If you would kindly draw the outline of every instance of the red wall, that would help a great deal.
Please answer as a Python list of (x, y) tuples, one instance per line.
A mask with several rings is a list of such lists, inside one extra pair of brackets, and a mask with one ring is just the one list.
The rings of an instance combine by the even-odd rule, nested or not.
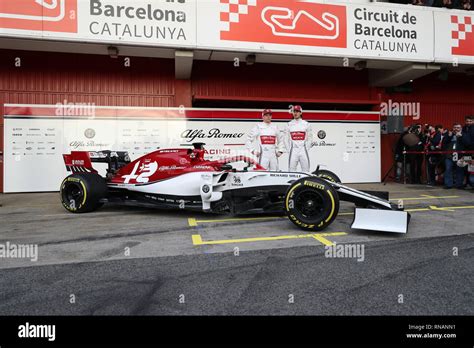
[(207, 98), (212, 99), (280, 101), (294, 102), (298, 101), (317, 102), (329, 102), (350, 100), (354, 103), (367, 103), (378, 102), (378, 94), (376, 90), (368, 87), (368, 77), (366, 72), (347, 69), (309, 66), (262, 64), (248, 66), (244, 63), (239, 67), (234, 67), (233, 62), (208, 62), (200, 61), (195, 63), (193, 70), (192, 91), (195, 99)]
[[(131, 58), (131, 67), (125, 67), (123, 58), (113, 59), (107, 56), (96, 56), (88, 55), (14, 51), (0, 50), (0, 102), (7, 103), (54, 104), (66, 99), (70, 102), (81, 102), (94, 103), (98, 105), (167, 107), (175, 105), (175, 91), (174, 64), (172, 60), (144, 58)], [(21, 58), (21, 67), (15, 67), (15, 57)]]

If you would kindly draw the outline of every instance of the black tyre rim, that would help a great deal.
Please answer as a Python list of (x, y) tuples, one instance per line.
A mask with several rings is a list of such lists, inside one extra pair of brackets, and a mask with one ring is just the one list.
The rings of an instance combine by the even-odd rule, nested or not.
[(83, 190), (81, 186), (75, 183), (67, 183), (63, 191), (63, 198), (68, 205), (71, 206), (73, 205), (72, 202), (74, 202), (74, 205), (77, 208), (80, 204), (84, 198), (84, 194)]
[(312, 221), (316, 220), (322, 216), (325, 208), (324, 205), (324, 199), (322, 195), (318, 191), (310, 190), (305, 190), (298, 194), (297, 194), (294, 200), (295, 208), (303, 217)]

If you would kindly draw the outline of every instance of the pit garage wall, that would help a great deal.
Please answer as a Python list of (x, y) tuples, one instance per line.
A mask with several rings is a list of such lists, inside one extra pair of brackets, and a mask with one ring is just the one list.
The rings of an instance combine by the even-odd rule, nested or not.
[[(225, 101), (229, 100), (258, 101), (294, 103), (342, 103), (372, 105), (375, 111), (380, 101), (394, 100), (399, 101), (421, 101), (422, 116), (419, 122), (451, 124), (455, 121), (462, 121), (465, 114), (474, 114), (474, 103), (472, 96), (474, 89), (474, 78), (460, 74), (450, 74), (447, 81), (438, 80), (436, 73), (414, 81), (414, 92), (410, 94), (386, 94), (383, 89), (369, 88), (367, 71), (356, 71), (352, 69), (286, 65), (255, 64), (251, 67), (241, 63), (240, 68), (235, 68), (233, 62), (214, 62), (194, 61), (192, 80), (174, 80), (174, 60), (131, 57), (131, 67), (124, 67), (123, 57), (113, 59), (107, 56), (0, 50), (0, 106), (6, 103), (19, 104), (55, 104), (66, 100), (74, 103), (87, 102), (108, 106), (144, 106), (153, 107), (192, 106), (192, 100)], [(382, 136), (382, 175), (392, 166), (392, 149), (397, 135)], [(3, 170), (0, 170), (0, 188), (3, 193)], [(16, 66), (19, 57), (20, 67)], [(407, 118), (406, 125), (412, 121)]]

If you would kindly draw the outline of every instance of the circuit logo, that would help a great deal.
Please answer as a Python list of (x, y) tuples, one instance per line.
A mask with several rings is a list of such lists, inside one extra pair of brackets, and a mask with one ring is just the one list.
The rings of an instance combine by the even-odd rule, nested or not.
[(474, 20), (472, 16), (466, 15), (451, 15), (451, 24), (453, 25), (452, 36), (453, 43), (452, 50), (452, 54), (455, 55), (474, 56)]
[(299, 0), (220, 0), (220, 28), (221, 40), (272, 43), (279, 44), (347, 48), (347, 22), (346, 7), (342, 5), (331, 5)]
[(62, 32), (69, 33), (77, 33), (78, 29), (77, 20), (77, 0), (0, 0), (0, 28), (36, 31)]

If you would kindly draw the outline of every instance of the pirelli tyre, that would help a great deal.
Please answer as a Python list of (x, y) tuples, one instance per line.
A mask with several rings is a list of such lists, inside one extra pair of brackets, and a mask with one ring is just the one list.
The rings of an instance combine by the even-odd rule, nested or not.
[(61, 185), (60, 191), (61, 201), (65, 209), (73, 213), (84, 213), (91, 212), (99, 208), (103, 205), (101, 199), (105, 198), (107, 193), (107, 186), (105, 180), (100, 175), (92, 173), (75, 173), (64, 179)]
[(319, 177), (324, 179), (330, 181), (330, 182), (341, 183), (341, 181), (339, 177), (334, 173), (328, 170), (317, 170), (314, 174)]
[(330, 183), (320, 178), (314, 177), (305, 177), (293, 183), (288, 190), (285, 199), (285, 209), (289, 219), (297, 226), (304, 230), (317, 231), (323, 230), (331, 224), (337, 216), (339, 209), (339, 198), (337, 193)]

